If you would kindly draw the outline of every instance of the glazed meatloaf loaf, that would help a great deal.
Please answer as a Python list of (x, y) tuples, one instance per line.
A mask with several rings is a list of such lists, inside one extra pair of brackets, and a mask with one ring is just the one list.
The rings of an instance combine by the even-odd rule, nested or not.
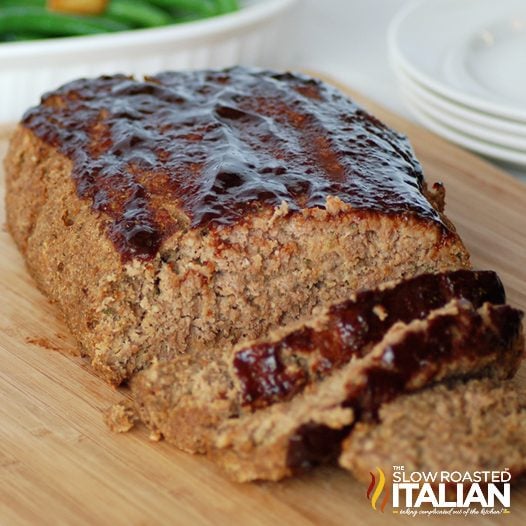
[(324, 307), (312, 318), (278, 330), (259, 340), (240, 343), (231, 351), (216, 353), (227, 358), (207, 363), (192, 356), (155, 365), (135, 378), (132, 387), (137, 413), (155, 435), (162, 436), (183, 450), (209, 454), (235, 480), (279, 479), (332, 455), (355, 421), (375, 419), (378, 407), (402, 393), (416, 390), (430, 383), (450, 378), (488, 375), (508, 379), (517, 369), (523, 350), (521, 325), (522, 313), (506, 305), (504, 291), (496, 273), (460, 270), (455, 272), (423, 275), (398, 283), (384, 284), (377, 289), (358, 292), (346, 301)]
[(164, 73), (141, 80), (119, 75), (72, 82), (44, 96), (40, 105), (27, 112), (13, 137), (5, 164), (7, 176), (7, 225), (39, 286), (58, 307), (95, 369), (116, 385), (155, 361), (189, 353), (214, 361), (216, 352), (243, 339), (259, 337), (272, 329), (310, 314), (314, 308), (348, 296), (353, 290), (422, 273), (469, 267), (469, 256), (443, 210), (443, 189), (439, 186), (428, 189), (408, 141), (359, 107), (334, 88), (305, 76), (239, 68), (221, 71)]

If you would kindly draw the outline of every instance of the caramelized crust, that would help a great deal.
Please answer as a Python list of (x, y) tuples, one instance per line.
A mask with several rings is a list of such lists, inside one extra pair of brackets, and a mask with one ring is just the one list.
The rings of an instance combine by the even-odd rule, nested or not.
[(122, 258), (152, 259), (165, 239), (176, 232), (193, 227), (215, 227), (240, 221), (264, 207), (274, 208), (286, 203), (289, 212), (316, 207), (325, 208), (329, 196), (336, 197), (356, 211), (367, 211), (396, 216), (412, 216), (439, 226), (446, 237), (452, 227), (428, 201), (421, 168), (406, 139), (357, 106), (336, 89), (303, 75), (281, 74), (237, 67), (230, 70), (166, 73), (140, 80), (120, 75), (72, 82), (43, 97), (42, 104), (26, 112), (22, 125), (73, 162), (72, 175), (80, 198), (89, 200), (93, 209), (108, 216), (106, 231)]

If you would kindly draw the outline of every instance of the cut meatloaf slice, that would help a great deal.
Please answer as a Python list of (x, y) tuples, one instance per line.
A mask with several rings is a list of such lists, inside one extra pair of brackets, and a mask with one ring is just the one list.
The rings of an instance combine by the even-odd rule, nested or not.
[(376, 289), (364, 290), (352, 295), (350, 299), (324, 308), (314, 320), (277, 331), (265, 340), (241, 345), (236, 349), (231, 363), (233, 379), (239, 390), (241, 405), (256, 409), (290, 398), (308, 384), (323, 378), (333, 369), (340, 367), (355, 357), (364, 356), (385, 334), (396, 322), (408, 323), (415, 319), (423, 319), (433, 310), (441, 307), (454, 298), (465, 298), (476, 308), (486, 302), (497, 304), (505, 304), (505, 293), (501, 282), (495, 272), (461, 270), (440, 274), (425, 274), (397, 283), (386, 283)]
[(428, 384), (450, 378), (488, 375), (495, 378), (508, 378), (516, 372), (523, 352), (521, 325), (522, 313), (508, 306), (493, 306), (486, 304), (477, 311), (465, 300), (453, 300), (448, 306), (432, 312), (425, 320), (417, 320), (408, 324), (396, 323), (381, 341), (363, 358), (355, 359), (320, 382), (310, 386), (290, 401), (275, 404), (237, 419), (229, 419), (219, 427), (209, 454), (231, 478), (240, 481), (260, 479), (278, 480), (330, 458), (338, 451), (342, 439), (355, 421), (374, 419), (380, 406), (405, 392), (415, 391)]
[[(465, 300), (454, 300), (445, 307), (434, 311), (423, 320), (415, 320), (407, 324), (398, 321), (365, 356), (355, 358), (323, 379), (310, 385), (292, 399), (239, 415), (232, 414), (232, 403), (227, 394), (212, 401), (206, 398), (207, 382), (217, 381), (208, 369), (209, 376), (198, 374), (204, 397), (196, 390), (183, 397), (180, 409), (165, 406), (174, 380), (173, 375), (163, 376), (155, 367), (139, 376), (134, 386), (134, 394), (140, 406), (140, 414), (152, 426), (180, 447), (195, 451), (199, 445), (233, 478), (240, 481), (263, 479), (277, 480), (332, 454), (355, 420), (373, 418), (379, 406), (403, 392), (416, 390), (429, 383), (452, 377), (486, 375), (504, 378), (515, 373), (522, 354), (521, 313), (508, 306), (492, 306), (487, 303), (477, 311)], [(216, 409), (214, 422), (210, 417), (210, 404)]]
[(447, 471), (467, 472), (509, 469), (513, 478), (520, 475), (526, 471), (526, 389), (514, 381), (501, 382), (485, 379), (447, 385), (439, 385), (418, 393), (400, 397), (379, 409), (379, 423), (358, 423), (343, 444), (340, 464), (361, 480), (369, 480), (369, 473), (374, 466), (381, 466), (387, 474), (394, 465), (403, 465), (406, 471), (434, 472)]
[(217, 359), (211, 361), (198, 355), (189, 355), (170, 362), (159, 363), (137, 377), (132, 384), (141, 417), (154, 433), (160, 433), (182, 449), (193, 452), (206, 452), (217, 427), (226, 418), (237, 417), (274, 403), (286, 401), (303, 390), (308, 385), (319, 381), (354, 358), (363, 357), (379, 342), (396, 322), (408, 323), (415, 319), (425, 319), (433, 310), (444, 306), (454, 298), (465, 298), (477, 309), (485, 302), (500, 304), (505, 303), (505, 293), (499, 278), (494, 272), (460, 270), (441, 274), (425, 274), (397, 283), (387, 283), (376, 289), (359, 291), (347, 300), (320, 309), (315, 317), (275, 331), (266, 337), (255, 341), (238, 344), (234, 350), (217, 350)]
[(12, 139), (5, 163), (7, 178), (7, 225), (39, 286), (60, 308), (69, 327), (99, 373), (116, 384), (158, 359), (174, 358), (190, 351), (211, 362), (217, 351), (244, 339), (256, 338), (277, 327), (310, 315), (315, 307), (348, 297), (354, 290), (424, 273), (469, 267), (469, 257), (453, 227), (443, 213), (443, 192), (440, 186), (428, 191), (421, 169), (407, 140), (361, 109), (334, 88), (304, 76), (235, 68), (231, 70), (166, 73), (140, 81), (121, 75), (76, 81), (44, 96), (40, 105), (28, 111)]

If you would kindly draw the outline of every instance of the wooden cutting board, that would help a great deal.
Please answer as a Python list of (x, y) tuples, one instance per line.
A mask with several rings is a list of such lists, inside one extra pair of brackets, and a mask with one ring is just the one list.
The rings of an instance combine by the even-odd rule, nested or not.
[[(4, 226), (0, 235), (0, 524), (145, 525), (171, 524), (244, 525), (380, 525), (418, 520), (391, 514), (389, 506), (384, 513), (373, 511), (366, 497), (366, 488), (345, 472), (333, 467), (325, 467), (282, 483), (236, 484), (228, 482), (206, 459), (185, 454), (164, 443), (150, 443), (143, 428), (124, 435), (111, 435), (102, 422), (101, 411), (128, 394), (105, 385), (76, 354), (74, 342), (55, 310), (37, 290)], [(447, 208), (472, 254), (476, 267), (496, 269), (502, 277), (513, 305), (526, 309), (526, 186), (504, 174), (484, 161), (449, 144), (430, 133), (354, 94), (356, 99), (393, 127), (409, 135), (430, 181), (444, 180), (448, 191)], [(479, 516), (460, 520), (461, 524), (526, 524), (526, 484), (513, 484), (511, 514), (496, 518)], [(0, 133), (0, 158), (6, 152), (8, 130)], [(1, 197), (0, 223), (4, 225), (3, 178), (1, 174)], [(451, 518), (437, 518), (433, 520), (451, 523)], [(526, 382), (523, 368), (520, 374)]]

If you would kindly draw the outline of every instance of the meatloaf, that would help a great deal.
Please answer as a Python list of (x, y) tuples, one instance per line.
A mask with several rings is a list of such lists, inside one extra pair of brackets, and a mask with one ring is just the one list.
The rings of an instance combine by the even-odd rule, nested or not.
[(189, 452), (208, 453), (236, 480), (279, 479), (333, 453), (355, 420), (373, 420), (380, 405), (400, 394), (449, 377), (490, 375), (504, 379), (515, 373), (522, 355), (521, 312), (504, 305), (505, 297), (502, 285), (495, 273), (460, 270), (442, 274), (427, 274), (397, 283), (384, 284), (377, 289), (357, 292), (348, 300), (319, 309), (313, 318), (292, 324), (256, 341), (239, 343), (233, 350), (216, 353), (226, 359), (208, 362), (191, 357), (157, 364), (135, 377), (132, 386), (137, 413), (154, 434)]
[(339, 463), (361, 480), (369, 480), (371, 466), (382, 466), (388, 474), (393, 465), (403, 465), (408, 472), (417, 471), (425, 472), (452, 471), (468, 472), (509, 469), (511, 477), (517, 477), (526, 471), (526, 389), (515, 381), (498, 382), (489, 379), (435, 386), (415, 395), (404, 396), (380, 408), (379, 423), (358, 423), (344, 445)]
[(40, 104), (27, 112), (12, 139), (6, 161), (8, 227), (40, 289), (57, 305), (92, 366), (108, 381), (117, 385), (153, 362), (192, 353), (204, 360), (215, 361), (215, 353), (243, 339), (251, 339), (310, 314), (314, 308), (344, 298), (357, 289), (426, 272), (436, 272), (469, 267), (469, 257), (452, 224), (443, 214), (443, 188), (438, 184), (429, 189), (408, 141), (359, 107), (334, 88), (307, 76), (239, 68), (221, 71), (169, 72), (139, 80), (121, 75), (74, 81), (44, 96)]

